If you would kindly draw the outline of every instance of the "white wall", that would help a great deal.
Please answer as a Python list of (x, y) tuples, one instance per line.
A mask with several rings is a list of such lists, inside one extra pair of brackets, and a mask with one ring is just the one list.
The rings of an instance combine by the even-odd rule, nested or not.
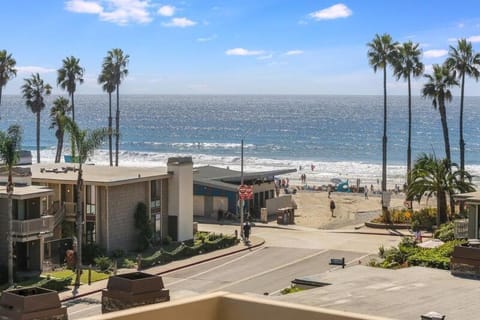
[(188, 240), (193, 238), (193, 163), (191, 157), (177, 157), (168, 159), (167, 168), (168, 172), (173, 174), (170, 180), (168, 194), (169, 194), (168, 211), (169, 216), (178, 216), (178, 228), (177, 232), (178, 236), (178, 241)]

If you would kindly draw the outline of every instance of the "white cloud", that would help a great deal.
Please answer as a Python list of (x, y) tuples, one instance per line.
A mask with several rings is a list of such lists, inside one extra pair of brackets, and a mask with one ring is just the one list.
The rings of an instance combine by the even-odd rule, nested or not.
[(148, 23), (152, 21), (152, 19), (148, 10), (149, 6), (149, 0), (94, 0), (90, 1), (78, 0), (68, 0), (65, 4), (65, 10), (77, 13), (96, 14), (99, 16), (100, 20), (115, 23), (121, 25), (125, 25), (131, 23)]
[(16, 67), (18, 74), (23, 74), (42, 73), (51, 73), (56, 72), (56, 69), (42, 67), (40, 66), (20, 66)]
[(227, 55), (240, 56), (256, 56), (264, 54), (264, 51), (260, 50), (249, 50), (242, 48), (233, 48), (235, 49), (230, 49), (225, 51), (226, 56)]
[(352, 11), (345, 5), (341, 3), (339, 3), (327, 8), (313, 12), (309, 14), (310, 17), (316, 20), (329, 20), (348, 17), (352, 15)]
[(174, 15), (176, 10), (176, 7), (169, 5), (164, 5), (158, 9), (158, 13), (159, 15), (169, 17)]
[(183, 28), (193, 26), (197, 24), (196, 22), (188, 19), (188, 18), (183, 17), (181, 18), (174, 18), (169, 21), (171, 22), (163, 23), (164, 26), (169, 27), (179, 27)]
[(216, 39), (217, 37), (217, 35), (215, 34), (213, 35), (212, 35), (208, 37), (201, 37), (196, 39), (197, 42), (208, 42)]
[(65, 3), (65, 8), (69, 11), (78, 13), (99, 14), (103, 12), (103, 8), (99, 3), (90, 1), (76, 0), (70, 0)]
[(296, 55), (300, 55), (304, 53), (304, 51), (300, 50), (292, 50), (288, 51), (284, 54), (288, 56)]
[(480, 42), (480, 35), (474, 35), (476, 36), (471, 36), (467, 38), (467, 41), (474, 43)]
[(424, 55), (425, 58), (439, 58), (447, 55), (448, 53), (448, 51), (443, 49), (437, 49), (435, 50), (430, 50), (424, 51), (423, 55)]

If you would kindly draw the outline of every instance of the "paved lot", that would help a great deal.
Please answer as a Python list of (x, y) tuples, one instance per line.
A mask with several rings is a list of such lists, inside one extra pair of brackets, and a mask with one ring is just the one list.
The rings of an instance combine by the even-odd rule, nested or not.
[(398, 319), (420, 319), (420, 315), (433, 311), (446, 315), (446, 320), (457, 320), (480, 319), (480, 307), (477, 300), (480, 295), (480, 283), (475, 280), (464, 279), (451, 276), (449, 271), (419, 267), (414, 267), (397, 270), (390, 270), (374, 268), (363, 266), (355, 266), (347, 268), (316, 275), (316, 280), (332, 284), (322, 287), (284, 296), (270, 297), (273, 299), (315, 306), (387, 317)]

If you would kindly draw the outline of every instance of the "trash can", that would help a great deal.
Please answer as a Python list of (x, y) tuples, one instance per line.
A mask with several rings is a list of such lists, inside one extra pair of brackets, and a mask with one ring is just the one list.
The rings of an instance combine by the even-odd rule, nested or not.
[(278, 209), (277, 214), (277, 224), (279, 224), (283, 225), (288, 223), (287, 217), (286, 214), (286, 210), (284, 209)]
[(443, 315), (437, 312), (432, 311), (425, 314), (421, 315), (421, 320), (445, 320), (445, 315)]
[(262, 223), (267, 223), (268, 221), (268, 215), (267, 208), (261, 208), (261, 216), (260, 218)]
[(295, 222), (294, 209), (292, 208), (288, 211), (290, 211), (289, 220), (289, 224), (295, 224)]

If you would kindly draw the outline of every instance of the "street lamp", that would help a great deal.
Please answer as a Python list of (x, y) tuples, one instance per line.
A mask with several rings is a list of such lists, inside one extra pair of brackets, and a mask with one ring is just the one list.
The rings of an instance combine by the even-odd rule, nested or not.
[[(242, 241), (244, 238), (243, 226), (244, 220), (244, 202), (243, 195), (240, 200), (240, 234)], [(241, 186), (243, 187), (244, 182), (243, 169), (243, 164), (244, 144), (244, 140), (242, 137), (241, 144)]]

